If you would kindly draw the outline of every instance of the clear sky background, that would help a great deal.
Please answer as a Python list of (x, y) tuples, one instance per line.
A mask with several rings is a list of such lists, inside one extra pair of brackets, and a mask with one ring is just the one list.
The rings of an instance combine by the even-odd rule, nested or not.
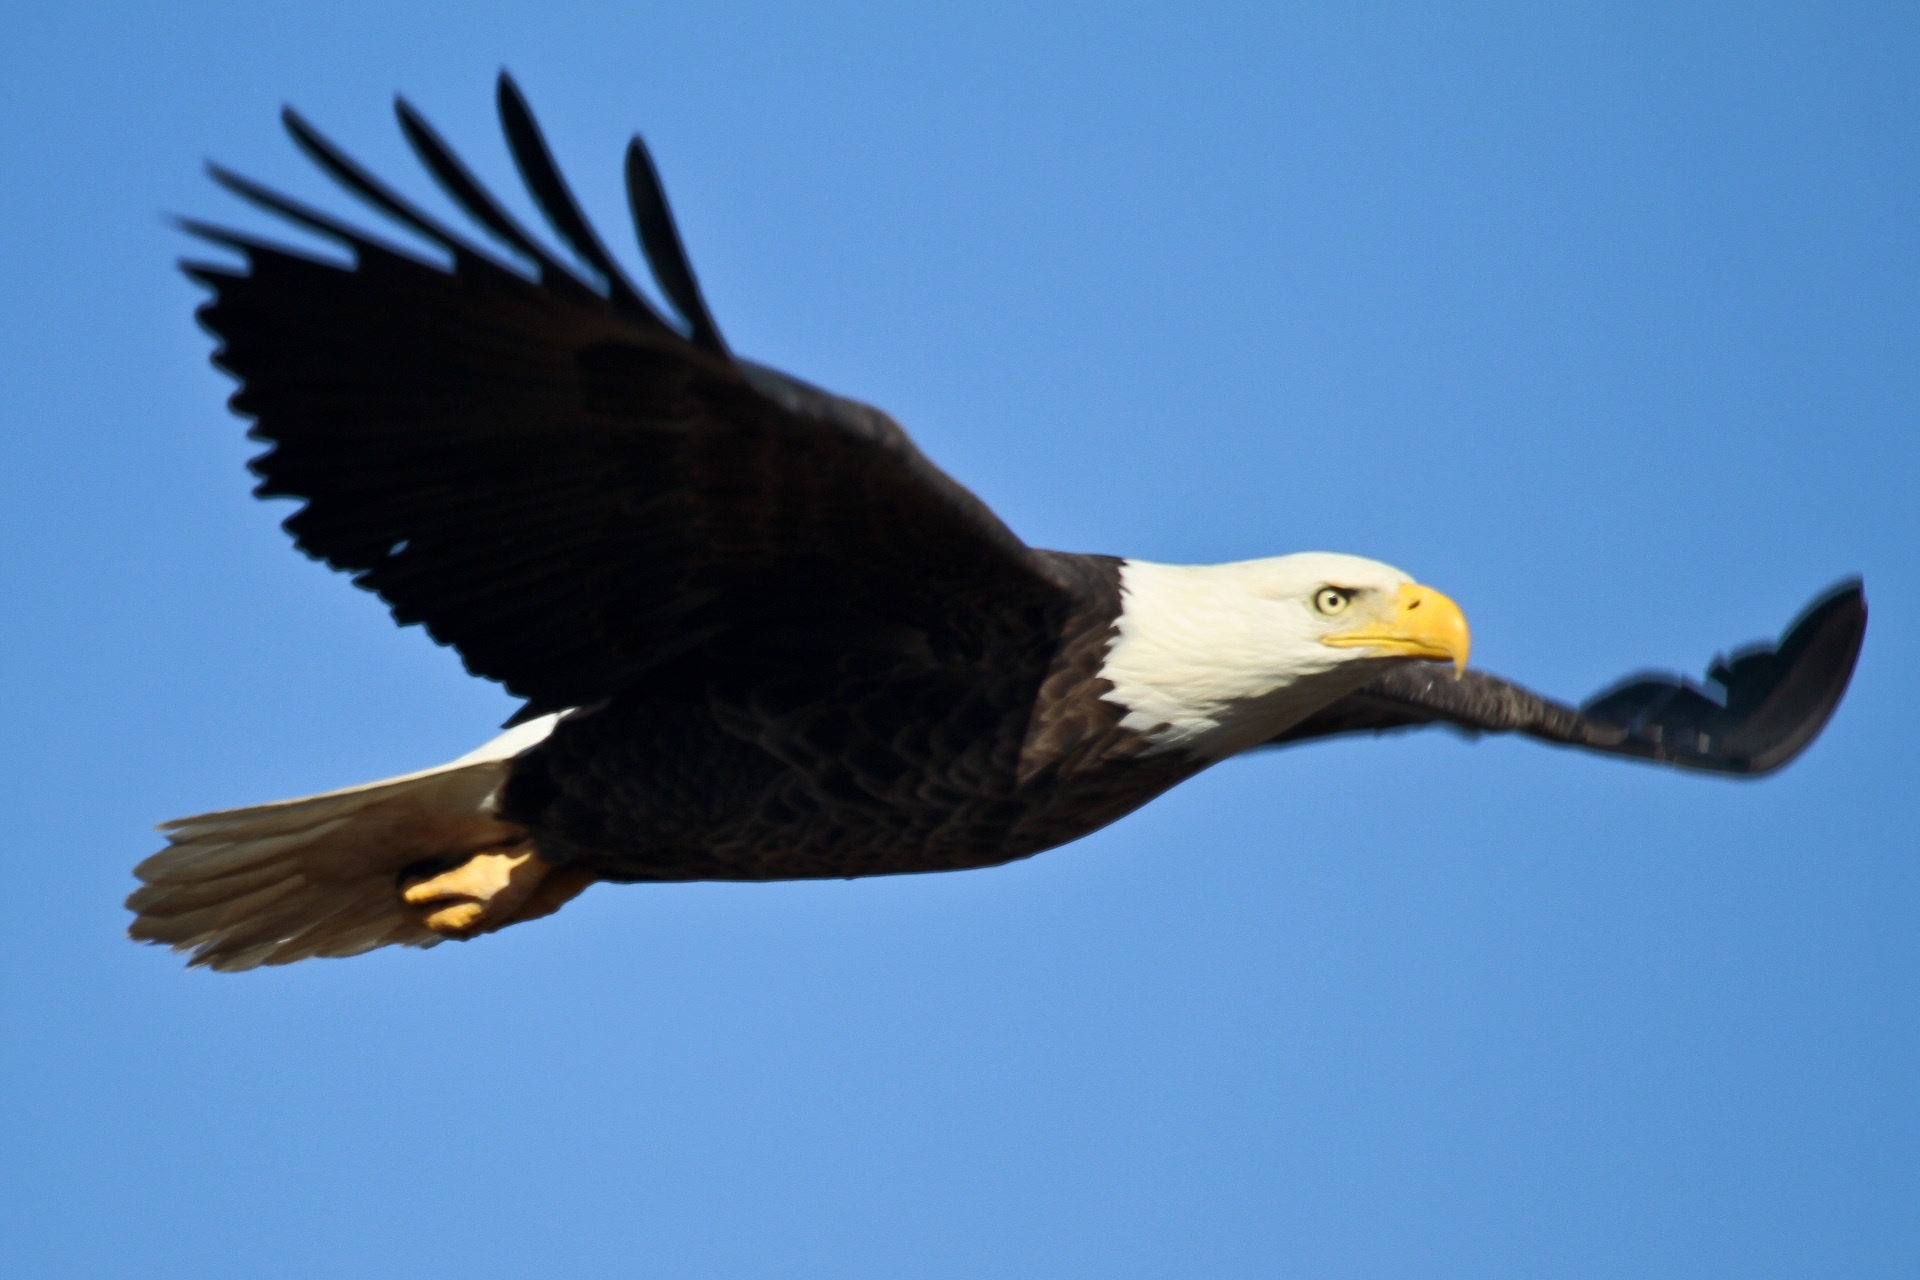
[[(0, 1273), (68, 1277), (1909, 1277), (1920, 1273), (1920, 743), (1920, 12), (1906, 5), (1052, 6), (326, 3), (8, 6), (0, 14), (0, 536), (4, 926), (0, 928)], [(517, 73), (585, 202), (623, 253), (620, 146), (647, 131), (719, 321), (737, 349), (889, 411), (1036, 544), (1196, 562), (1322, 548), (1386, 558), (1457, 597), (1475, 624), (1475, 662), (1573, 700), (1642, 665), (1700, 671), (1717, 650), (1775, 633), (1820, 589), (1863, 572), (1874, 618), (1852, 695), (1806, 759), (1759, 784), (1706, 779), (1517, 743), (1430, 736), (1313, 747), (1231, 762), (1081, 843), (996, 871), (846, 883), (597, 889), (553, 919), (473, 944), (221, 977), (123, 941), (120, 902), (161, 818), (343, 786), (449, 759), (489, 735), (511, 703), (344, 580), (294, 554), (242, 470), (250, 451), (198, 330), (169, 211), (259, 224), (200, 176), (206, 157), (344, 209), (278, 133), (283, 100), (428, 200), (387, 111), (401, 89), (502, 189), (512, 172), (491, 117), (492, 75)]]

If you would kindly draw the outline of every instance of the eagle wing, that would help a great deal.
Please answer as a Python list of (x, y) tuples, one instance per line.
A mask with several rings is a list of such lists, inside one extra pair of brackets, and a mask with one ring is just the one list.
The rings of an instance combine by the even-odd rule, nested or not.
[(1270, 747), (1358, 732), (1378, 733), (1441, 724), (1470, 734), (1517, 732), (1543, 741), (1714, 773), (1755, 776), (1772, 772), (1795, 758), (1820, 733), (1848, 686), (1865, 634), (1867, 611), (1861, 583), (1852, 580), (1834, 587), (1810, 604), (1776, 644), (1756, 644), (1715, 660), (1702, 684), (1671, 673), (1645, 672), (1626, 678), (1575, 709), (1496, 676), (1470, 670), (1457, 676), (1425, 664), (1393, 670), (1271, 740)]
[(271, 447), (252, 462), (260, 495), (303, 502), (284, 524), (300, 548), (383, 598), (400, 624), (418, 623), (460, 653), (469, 669), (528, 701), (519, 718), (602, 699), (664, 660), (731, 631), (804, 627), (885, 630), (962, 655), (1013, 613), (1041, 626), (1067, 603), (1024, 545), (981, 501), (934, 466), (889, 416), (730, 355), (702, 299), (644, 145), (635, 137), (627, 156), (627, 183), (642, 249), (680, 324), (669, 323), (627, 280), (576, 207), (519, 92), (503, 73), (498, 104), (510, 148), (536, 204), (588, 270), (565, 266), (501, 208), (418, 114), (398, 101), (401, 128), (442, 189), (532, 273), (514, 271), (383, 185), (289, 110), (282, 119), (298, 145), (339, 184), (447, 254), (444, 267), (383, 244), (347, 224), (215, 166), (212, 176), (245, 199), (347, 248), (351, 265), (328, 262), (222, 228), (189, 221), (187, 230), (241, 253), (245, 269), (189, 261), (183, 269), (213, 292), (198, 314), (220, 341), (214, 361), (240, 381), (231, 405)]

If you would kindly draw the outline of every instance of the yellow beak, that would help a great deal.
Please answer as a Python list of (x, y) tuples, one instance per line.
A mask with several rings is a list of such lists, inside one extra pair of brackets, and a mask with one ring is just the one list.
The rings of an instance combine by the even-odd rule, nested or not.
[(1400, 587), (1389, 618), (1325, 636), (1322, 642), (1335, 647), (1369, 647), (1383, 651), (1383, 655), (1453, 662), (1458, 672), (1466, 669), (1470, 647), (1470, 631), (1461, 609), (1448, 597), (1426, 586), (1408, 583)]

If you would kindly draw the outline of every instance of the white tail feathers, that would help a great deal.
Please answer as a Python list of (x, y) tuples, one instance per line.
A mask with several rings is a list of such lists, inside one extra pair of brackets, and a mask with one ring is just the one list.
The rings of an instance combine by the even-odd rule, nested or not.
[(495, 817), (497, 794), (516, 755), (547, 736), (558, 716), (547, 716), (517, 727), (465, 757), (437, 768), (319, 795), (179, 819), (161, 825), (170, 845), (134, 869), (143, 884), (126, 902), (136, 914), (129, 936), (194, 952), (191, 963), (229, 972), (317, 957), (345, 957), (394, 943), (427, 948), (441, 939), (404, 911), (396, 881), (402, 868), (429, 858), (457, 858), (525, 837), (525, 829)]

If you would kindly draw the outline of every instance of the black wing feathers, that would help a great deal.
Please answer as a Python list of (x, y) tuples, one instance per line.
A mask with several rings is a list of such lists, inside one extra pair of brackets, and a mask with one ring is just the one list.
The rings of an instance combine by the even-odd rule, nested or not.
[[(510, 83), (502, 91), (503, 119), (538, 203), (614, 293), (603, 295), (562, 266), (504, 213), (418, 115), (401, 103), (400, 123), (433, 176), (476, 221), (538, 267), (538, 282), (507, 269), (372, 177), (295, 115), (287, 123), (302, 148), (349, 191), (452, 254), (451, 271), (381, 245), (348, 225), (220, 169), (214, 176), (248, 201), (348, 246), (355, 263), (344, 267), (195, 223), (189, 229), (241, 251), (246, 270), (189, 264), (188, 272), (214, 290), (200, 316), (221, 341), (215, 361), (241, 380), (232, 402), (272, 447), (253, 461), (261, 494), (303, 500), (286, 525), (301, 548), (381, 595), (401, 623), (421, 622), (478, 674), (502, 681), (536, 713), (605, 698), (659, 662), (719, 635), (756, 635), (773, 626), (901, 635), (959, 661), (983, 651), (982, 634), (1017, 619), (1030, 626), (1064, 609), (1062, 592), (1036, 570), (1028, 550), (977, 499), (934, 467), (886, 415), (725, 355), (724, 348), (683, 339), (627, 287), (578, 213)], [(653, 267), (682, 311), (699, 301), (678, 252)], [(655, 229), (641, 241), (659, 259), (666, 243)]]
[[(206, 171), (214, 181), (234, 194), (258, 207), (350, 248), (358, 258), (405, 255), (372, 239), (349, 225), (210, 162)], [(183, 228), (202, 238), (250, 253), (274, 254), (286, 252), (264, 241), (198, 221), (183, 220)]]
[(1471, 670), (1457, 677), (1425, 665), (1392, 671), (1276, 738), (1271, 746), (1328, 736), (1444, 724), (1469, 732), (1516, 732), (1548, 742), (1672, 764), (1684, 768), (1734, 775), (1761, 775), (1782, 767), (1812, 743), (1845, 694), (1864, 638), (1867, 613), (1862, 584), (1849, 580), (1819, 597), (1797, 618), (1777, 644), (1756, 644), (1711, 664), (1704, 686), (1675, 675), (1644, 672), (1600, 693), (1577, 710), (1490, 675)]
[(656, 170), (643, 140), (637, 134), (629, 143), (625, 163), (626, 187), (640, 242), (660, 288), (687, 321), (693, 343), (722, 356), (727, 350), (704, 300), (681, 241)]
[(480, 225), (535, 266), (543, 285), (560, 293), (579, 297), (592, 295), (594, 291), (547, 252), (498, 205), (431, 128), (403, 98), (396, 98), (395, 113), (410, 145), (448, 195)]
[[(290, 107), (285, 107), (281, 117), (283, 126), (301, 150), (338, 183), (385, 214), (450, 252), (465, 266), (481, 257), (473, 247), (434, 221), (365, 170), (317, 131)], [(233, 190), (243, 183), (254, 190), (256, 199), (272, 194), (229, 173), (221, 180)]]
[(654, 314), (609, 254), (579, 209), (558, 170), (535, 119), (514, 82), (503, 71), (497, 83), (498, 110), (512, 155), (525, 183), (554, 230), (602, 277), (617, 308), (650, 316)]
[(1862, 583), (1855, 579), (1837, 586), (1809, 605), (1776, 645), (1756, 644), (1714, 661), (1707, 674), (1707, 689), (1658, 673), (1635, 676), (1598, 695), (1580, 708), (1587, 720), (1623, 728), (1631, 741), (1671, 756), (1675, 763), (1737, 762), (1736, 772), (1766, 773), (1787, 762), (1812, 742), (1835, 710), (1850, 681), (1864, 639), (1867, 611)]

